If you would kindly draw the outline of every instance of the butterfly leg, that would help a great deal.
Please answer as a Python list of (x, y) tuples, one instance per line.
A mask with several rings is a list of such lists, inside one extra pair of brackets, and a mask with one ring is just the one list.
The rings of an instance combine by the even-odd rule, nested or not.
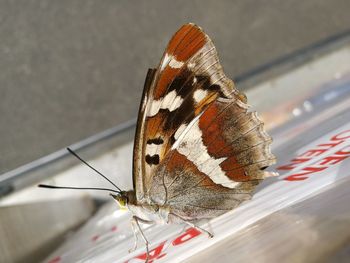
[(129, 249), (129, 253), (130, 253), (136, 250), (137, 248), (138, 238), (136, 226), (136, 219), (134, 219), (134, 216), (131, 220), (131, 224), (133, 232), (134, 238), (134, 244), (133, 248)]
[(192, 227), (195, 228), (201, 232), (207, 234), (209, 238), (213, 238), (215, 236), (212, 233), (204, 229), (193, 223), (189, 221), (188, 221), (180, 216), (172, 213), (170, 213), (174, 216), (178, 218), (183, 222)]
[(148, 262), (149, 256), (149, 243), (142, 230), (139, 223), (140, 222), (147, 224), (153, 224), (152, 222), (141, 219), (139, 217), (135, 216), (133, 216), (131, 220), (132, 226), (134, 232), (135, 242), (134, 246), (132, 249), (132, 251), (136, 250), (137, 246), (137, 238), (136, 227), (139, 232), (145, 244), (146, 248), (146, 255), (147, 255), (145, 263), (146, 262)]

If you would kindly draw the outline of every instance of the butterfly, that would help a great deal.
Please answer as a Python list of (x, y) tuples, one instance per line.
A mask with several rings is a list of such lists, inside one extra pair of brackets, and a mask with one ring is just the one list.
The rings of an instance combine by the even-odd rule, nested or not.
[(139, 114), (134, 145), (133, 170), (133, 181), (134, 189), (115, 196), (116, 200), (131, 211), (136, 222), (165, 224), (172, 223), (188, 223), (192, 225), (196, 220), (213, 218), (233, 209), (242, 202), (251, 198), (253, 190), (260, 181), (274, 174), (263, 170), (276, 161), (270, 150), (271, 138), (264, 130), (262, 122), (254, 111), (249, 113), (246, 96), (236, 89), (232, 80), (226, 77), (221, 66), (213, 43), (200, 27), (190, 23), (181, 27), (170, 41), (157, 69), (149, 69), (146, 79)]
[(270, 150), (272, 138), (265, 132), (262, 121), (258, 118), (257, 113), (248, 111), (247, 98), (243, 93), (237, 90), (232, 80), (225, 76), (215, 48), (210, 38), (195, 24), (190, 23), (182, 26), (171, 39), (157, 68), (149, 69), (146, 78), (138, 117), (133, 154), (133, 190), (127, 191), (118, 190), (113, 196), (120, 206), (128, 208), (133, 216), (134, 234), (138, 229), (146, 244), (146, 249), (148, 254), (148, 242), (141, 229), (139, 223), (159, 224), (186, 223), (212, 236), (213, 234), (197, 225), (197, 220), (217, 217), (233, 209), (246, 200), (251, 199), (255, 187), (265, 178), (276, 174), (264, 170), (277, 160)]

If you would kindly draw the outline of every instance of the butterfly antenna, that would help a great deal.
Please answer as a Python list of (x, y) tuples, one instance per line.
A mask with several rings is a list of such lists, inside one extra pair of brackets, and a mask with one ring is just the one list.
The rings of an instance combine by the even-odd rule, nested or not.
[[(122, 192), (122, 190), (115, 184), (109, 179), (104, 175), (89, 164), (84, 160), (77, 154), (71, 149), (68, 147), (67, 146), (67, 150), (74, 156), (90, 168), (100, 175), (115, 187), (120, 191), (118, 192)], [(55, 188), (57, 187), (53, 187), (51, 188)]]
[(103, 188), (85, 187), (75, 187), (57, 186), (43, 184), (39, 184), (38, 187), (44, 188), (59, 189), (67, 189), (90, 190), (98, 190), (114, 192), (120, 194), (120, 191), (115, 190), (107, 188)]

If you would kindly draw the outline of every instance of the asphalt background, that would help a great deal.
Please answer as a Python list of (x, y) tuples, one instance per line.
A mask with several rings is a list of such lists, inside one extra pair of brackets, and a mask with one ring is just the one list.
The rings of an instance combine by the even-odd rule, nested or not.
[(228, 76), (235, 77), (253, 68), (337, 34), (350, 29), (350, 1), (342, 0), (312, 0), (226, 1), (170, 1), (154, 0), (148, 1), (82, 0), (72, 1), (20, 0), (14, 1), (2, 0), (0, 7), (0, 173), (6, 172), (99, 132), (136, 117), (147, 68), (156, 66), (170, 37), (183, 24), (189, 22), (197, 23), (210, 35), (217, 47), (221, 61)]

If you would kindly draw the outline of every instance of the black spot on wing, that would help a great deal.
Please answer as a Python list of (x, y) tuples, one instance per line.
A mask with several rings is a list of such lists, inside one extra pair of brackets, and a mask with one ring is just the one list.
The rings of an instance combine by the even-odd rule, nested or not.
[(163, 142), (163, 139), (161, 137), (150, 139), (147, 140), (147, 144), (154, 144), (159, 145), (163, 144), (164, 140)]
[(194, 101), (191, 96), (189, 97), (181, 104), (179, 108), (171, 112), (168, 111), (168, 116), (165, 121), (164, 126), (164, 130), (175, 130), (187, 119), (191, 119), (193, 118), (195, 113), (194, 112), (195, 108), (193, 107), (195, 106)]
[(219, 85), (215, 84), (211, 84), (211, 77), (207, 75), (192, 74), (194, 73), (186, 67), (180, 74), (175, 77), (168, 87), (168, 93), (169, 93), (174, 90), (176, 91), (177, 95), (182, 97), (183, 98), (184, 98), (189, 94), (199, 88), (206, 90), (213, 91), (215, 91), (219, 93), (221, 97), (227, 97), (221, 92), (221, 88)]
[(170, 145), (173, 145), (176, 141), (175, 136), (175, 132), (170, 138)]
[(202, 75), (198, 75), (197, 78), (197, 82), (200, 83), (202, 89), (210, 91), (213, 91), (218, 92), (220, 97), (225, 97), (223, 98), (227, 97), (222, 93), (220, 85), (215, 84), (211, 84), (210, 82), (210, 78), (207, 76)]
[[(210, 76), (204, 75), (194, 75), (192, 71), (186, 68), (180, 74), (176, 76), (172, 82), (168, 87), (168, 92), (175, 90), (177, 95), (177, 96), (181, 96), (184, 100), (178, 108), (171, 112), (167, 109), (160, 109), (158, 114), (161, 113), (165, 120), (162, 128), (166, 131), (173, 130), (171, 131), (176, 131), (181, 124), (190, 122), (195, 116), (196, 103), (193, 98), (193, 94), (196, 90), (200, 89), (217, 92), (220, 97), (225, 97), (221, 90), (220, 86), (216, 84), (211, 84)], [(196, 78), (196, 81), (193, 79)]]
[(159, 163), (159, 156), (158, 154), (151, 156), (147, 154), (145, 157), (146, 162), (150, 165), (158, 165)]
[(177, 75), (172, 82), (168, 88), (168, 92), (175, 90), (178, 96), (180, 96), (183, 98), (185, 97), (192, 88), (193, 86), (192, 81), (194, 76), (190, 77), (192, 74), (191, 70), (185, 69), (181, 74)]

